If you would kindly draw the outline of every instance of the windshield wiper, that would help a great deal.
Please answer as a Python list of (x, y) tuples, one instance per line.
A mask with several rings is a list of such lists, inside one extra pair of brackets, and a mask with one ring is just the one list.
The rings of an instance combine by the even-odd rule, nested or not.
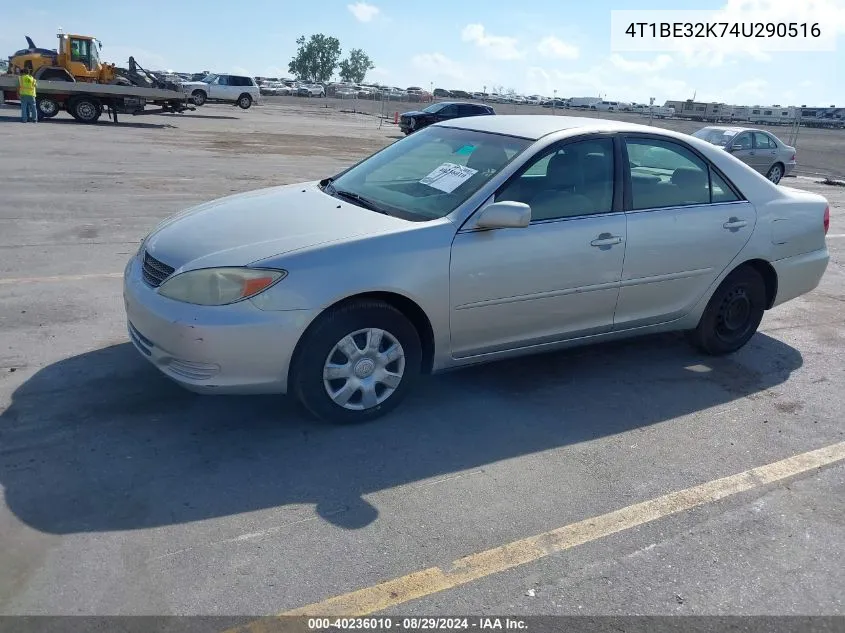
[(332, 185), (330, 186), (333, 194), (340, 197), (345, 198), (367, 209), (386, 215), (391, 215), (387, 211), (382, 208), (376, 203), (356, 193), (344, 190), (338, 190)]

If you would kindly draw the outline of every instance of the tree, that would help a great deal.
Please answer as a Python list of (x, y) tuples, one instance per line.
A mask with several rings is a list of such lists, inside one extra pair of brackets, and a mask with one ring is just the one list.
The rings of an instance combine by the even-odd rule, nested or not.
[(367, 71), (375, 67), (368, 55), (361, 49), (351, 49), (348, 58), (341, 61), (339, 65), (339, 74), (342, 81), (344, 81), (358, 84), (363, 82)]
[(307, 41), (304, 35), (295, 40), (298, 47), (296, 55), (291, 59), (288, 69), (299, 79), (311, 82), (326, 82), (330, 80), (337, 66), (341, 53), (340, 43), (337, 38), (320, 34), (313, 34)]

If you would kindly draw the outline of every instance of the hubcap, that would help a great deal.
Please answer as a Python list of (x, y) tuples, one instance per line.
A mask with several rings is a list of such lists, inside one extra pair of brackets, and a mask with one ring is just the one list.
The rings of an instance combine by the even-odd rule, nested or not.
[(718, 314), (716, 330), (717, 335), (724, 340), (730, 341), (742, 337), (746, 332), (749, 326), (752, 313), (752, 307), (750, 299), (744, 288), (735, 288), (723, 301)]
[(339, 406), (345, 409), (358, 411), (372, 408), (382, 403), (394, 393), (401, 383), (405, 367), (405, 356), (403, 348), (397, 339), (387, 331), (375, 328), (368, 328), (351, 333), (341, 339), (332, 349), (325, 360), (323, 374), (324, 386), (329, 397)]
[(79, 104), (77, 108), (77, 113), (79, 117), (85, 120), (93, 119), (96, 115), (96, 109), (94, 105), (88, 102), (84, 102)]
[(249, 99), (246, 98), (242, 98), (241, 100), (241, 104), (244, 108), (245, 107), (249, 104)]
[(776, 184), (778, 183), (781, 178), (781, 170), (779, 166), (774, 166), (770, 173), (770, 180)]
[(54, 101), (47, 99), (40, 101), (39, 105), (41, 112), (46, 115), (50, 115), (57, 111), (57, 105)]

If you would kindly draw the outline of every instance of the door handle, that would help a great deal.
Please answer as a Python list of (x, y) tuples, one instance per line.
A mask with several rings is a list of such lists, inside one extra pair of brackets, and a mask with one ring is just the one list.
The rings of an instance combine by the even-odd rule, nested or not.
[(610, 246), (618, 244), (622, 242), (622, 238), (618, 236), (614, 236), (606, 233), (602, 234), (595, 239), (590, 242), (591, 246), (598, 247), (606, 246)]
[(746, 221), (733, 217), (723, 224), (723, 228), (733, 230), (745, 227), (748, 223)]

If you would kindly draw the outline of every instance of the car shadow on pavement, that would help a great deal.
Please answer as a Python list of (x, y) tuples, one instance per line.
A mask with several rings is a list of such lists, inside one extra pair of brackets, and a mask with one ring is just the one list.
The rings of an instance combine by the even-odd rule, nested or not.
[(37, 371), (14, 392), (11, 404), (0, 417), (0, 482), (7, 505), (20, 520), (39, 531), (55, 534), (141, 529), (203, 520), (294, 504), (313, 504), (323, 519), (348, 530), (362, 528), (378, 519), (378, 511), (364, 500), (363, 495), (508, 459), (617, 434), (721, 405), (756, 394), (786, 381), (803, 363), (799, 351), (759, 332), (744, 349), (729, 358), (700, 357), (673, 334), (494, 363), (426, 378), (395, 413), (366, 425), (342, 427), (319, 423), (303, 415), (290, 399), (276, 396), (202, 396), (189, 393), (164, 378), (126, 343), (68, 358)]
[[(57, 125), (71, 124), (78, 125), (85, 125), (95, 127), (115, 125), (113, 122), (105, 116), (94, 124), (86, 124), (80, 123), (72, 118), (55, 118), (40, 120), (37, 124)], [(176, 126), (169, 124), (138, 122), (129, 122), (125, 119), (133, 115), (119, 115), (119, 121), (116, 125), (125, 128), (156, 129), (162, 129), (175, 128)], [(22, 124), (20, 114), (10, 116), (5, 114), (0, 114), (0, 123), (17, 123)]]

